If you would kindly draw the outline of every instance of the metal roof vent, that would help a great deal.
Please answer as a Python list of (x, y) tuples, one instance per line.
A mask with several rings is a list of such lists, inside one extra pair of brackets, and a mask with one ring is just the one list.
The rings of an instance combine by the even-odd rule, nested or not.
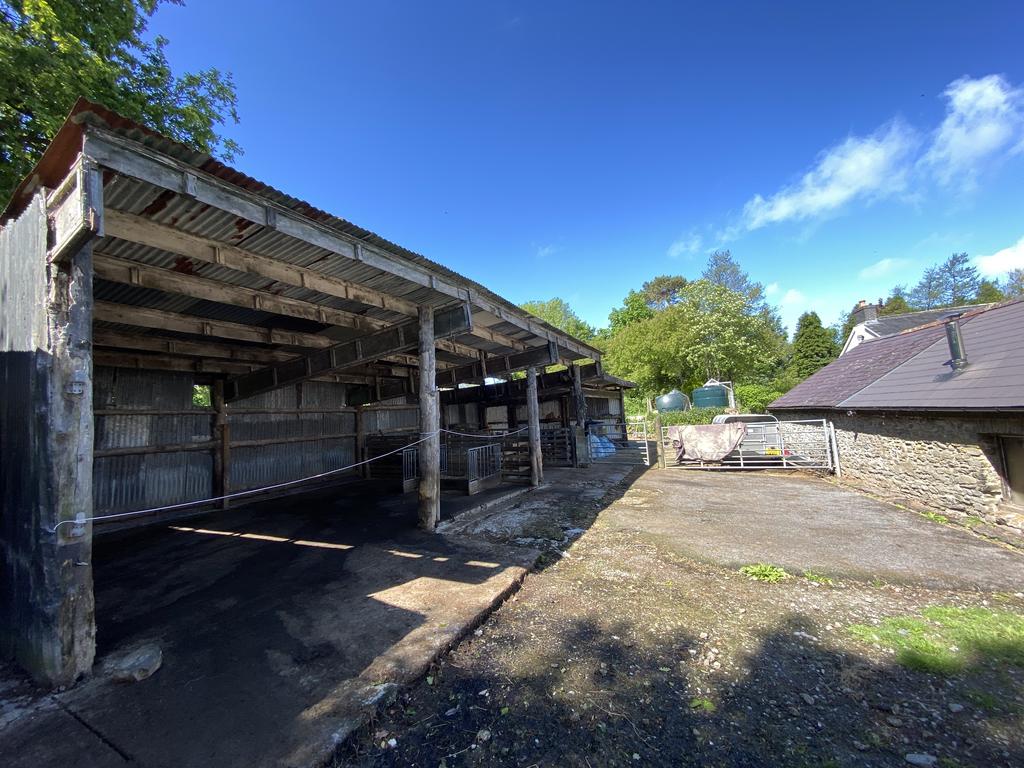
[(960, 325), (960, 314), (955, 314), (946, 318), (944, 322), (947, 340), (951, 357), (945, 364), (950, 366), (955, 373), (964, 369), (968, 363), (967, 356)]

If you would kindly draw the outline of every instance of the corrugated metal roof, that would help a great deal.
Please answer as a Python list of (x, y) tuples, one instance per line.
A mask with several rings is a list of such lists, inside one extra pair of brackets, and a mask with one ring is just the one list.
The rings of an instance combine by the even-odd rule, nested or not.
[[(593, 352), (593, 358), (600, 359), (600, 351), (522, 310), (485, 287), (425, 257), (237, 171), (207, 155), (184, 146), (96, 104), (80, 98), (32, 175), (19, 186), (0, 221), (5, 221), (20, 211), (38, 185), (53, 186), (61, 180), (82, 146), (83, 124), (101, 127), (182, 162), (345, 235), (360, 240), (468, 290), (536, 324)], [(448, 296), (303, 242), (273, 230), (236, 217), (190, 199), (129, 178), (109, 177), (104, 188), (107, 206), (144, 215), (149, 219), (210, 239), (231, 243), (284, 262), (315, 267), (317, 271), (345, 279), (421, 304), (434, 306), (451, 301)], [(535, 342), (535, 335), (507, 322), (493, 328), (522, 341)], [(390, 313), (369, 309), (382, 319), (394, 319)], [(480, 347), (480, 339), (474, 339), (474, 346)]]
[(816, 373), (770, 405), (771, 410), (825, 408), (846, 409), (950, 411), (965, 410), (1024, 410), (1024, 303), (1023, 299), (964, 314), (960, 321), (968, 362), (967, 368), (955, 373), (945, 364), (950, 358), (943, 322), (939, 322), (907, 332), (863, 343)]

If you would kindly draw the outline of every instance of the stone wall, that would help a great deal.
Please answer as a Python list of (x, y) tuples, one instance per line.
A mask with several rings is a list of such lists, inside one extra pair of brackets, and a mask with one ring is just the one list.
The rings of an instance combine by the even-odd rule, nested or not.
[(898, 498), (934, 509), (979, 516), (992, 523), (1005, 522), (1007, 516), (998, 507), (1003, 498), (1000, 454), (995, 435), (1024, 435), (1024, 415), (921, 415), (895, 412), (889, 413), (806, 411), (776, 413), (780, 419), (827, 418), (835, 424), (840, 463), (844, 480), (885, 496)]

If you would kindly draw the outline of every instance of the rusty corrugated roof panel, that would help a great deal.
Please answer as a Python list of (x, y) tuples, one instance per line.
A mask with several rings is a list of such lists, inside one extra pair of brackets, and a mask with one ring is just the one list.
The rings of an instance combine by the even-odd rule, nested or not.
[[(80, 98), (31, 176), (19, 185), (0, 220), (0, 224), (16, 214), (39, 186), (53, 187), (61, 180), (82, 147), (83, 126), (92, 125), (115, 132), (142, 145), (186, 163), (225, 182), (262, 197), (343, 234), (374, 246), (396, 257), (420, 266), (441, 277), (504, 307), (555, 334), (571, 339), (600, 359), (600, 351), (530, 314), (478, 283), (355, 224), (326, 212), (225, 165), (210, 156), (183, 145), (86, 99)], [(154, 197), (152, 188), (128, 180), (126, 185), (140, 202), (146, 198), (145, 208), (124, 208), (142, 213), (159, 221), (186, 229), (200, 217), (205, 217), (203, 229), (220, 213), (196, 206), (172, 193), (162, 193)], [(416, 286), (358, 263), (336, 264), (345, 278), (390, 293), (403, 296), (416, 303), (434, 305), (447, 299), (428, 288)], [(298, 248), (283, 235), (246, 223), (252, 233), (241, 232), (246, 248), (295, 263), (312, 258), (310, 248)], [(509, 334), (525, 341), (533, 341), (534, 335), (517, 328)], [(236, 221), (222, 217), (218, 225), (225, 228), (235, 225)], [(180, 210), (166, 222), (167, 208), (176, 205)], [(110, 191), (112, 197), (128, 195), (117, 188)], [(260, 245), (260, 238), (279, 241)], [(282, 251), (295, 250), (290, 260)]]

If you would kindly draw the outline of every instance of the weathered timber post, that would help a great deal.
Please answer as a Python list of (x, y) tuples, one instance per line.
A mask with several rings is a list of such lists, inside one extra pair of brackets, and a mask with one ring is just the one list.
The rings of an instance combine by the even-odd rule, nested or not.
[(655, 416), (654, 426), (658, 466), (662, 469), (666, 469), (667, 461), (662, 436), (662, 424), (660, 414)]
[(420, 306), (418, 311), (419, 325), (419, 399), (422, 442), (418, 444), (419, 469), (420, 475), (418, 498), (419, 523), (422, 528), (429, 531), (435, 530), (440, 514), (440, 469), (439, 400), (436, 385), (436, 359), (433, 310), (428, 306)]
[[(364, 406), (361, 404), (356, 406), (355, 415), (356, 434), (355, 451), (355, 461), (362, 462), (369, 458), (366, 454), (366, 445), (365, 422)], [(371, 464), (362, 464), (359, 468), (359, 473), (362, 478), (367, 479), (371, 477)]]
[(531, 486), (536, 487), (543, 481), (543, 461), (540, 430), (537, 375), (535, 366), (527, 369), (527, 391), (526, 395), (528, 416), (529, 449), (531, 476)]
[[(214, 496), (226, 496), (230, 491), (230, 430), (224, 395), (224, 380), (218, 379), (212, 384), (212, 404), (214, 408), (214, 439), (217, 444), (214, 450)], [(229, 500), (223, 498), (219, 505), (221, 509), (227, 509), (229, 505)]]
[[(102, 193), (97, 176), (87, 171), (77, 183), (52, 194), (48, 202), (40, 191), (20, 217), (0, 230), (0, 293), (6, 297), (0, 339), (0, 505), (0, 655), (13, 658), (39, 682), (52, 687), (68, 685), (91, 669), (95, 651), (95, 621), (91, 557), (93, 501), (92, 312), (93, 306), (91, 233), (101, 228)], [(47, 214), (53, 215), (48, 247)], [(82, 220), (82, 210), (90, 210), (92, 220)]]
[(588, 467), (591, 462), (589, 441), (586, 429), (586, 402), (583, 394), (581, 372), (579, 366), (572, 364), (572, 397), (576, 420), (575, 438), (576, 448), (576, 467)]

